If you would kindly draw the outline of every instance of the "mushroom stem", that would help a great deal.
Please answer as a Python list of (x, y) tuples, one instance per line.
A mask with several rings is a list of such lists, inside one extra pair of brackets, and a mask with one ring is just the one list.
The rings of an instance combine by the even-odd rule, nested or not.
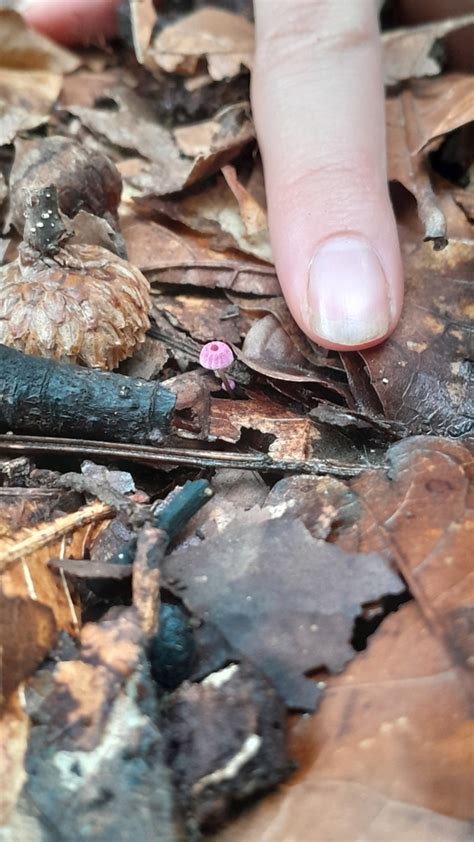
[(24, 240), (26, 244), (44, 256), (57, 254), (63, 243), (70, 235), (58, 206), (58, 197), (56, 187), (51, 185), (34, 191), (25, 190), (25, 217)]
[(230, 382), (224, 370), (216, 370), (215, 374), (216, 373), (221, 380), (225, 391), (226, 391), (231, 398), (234, 398), (234, 391)]

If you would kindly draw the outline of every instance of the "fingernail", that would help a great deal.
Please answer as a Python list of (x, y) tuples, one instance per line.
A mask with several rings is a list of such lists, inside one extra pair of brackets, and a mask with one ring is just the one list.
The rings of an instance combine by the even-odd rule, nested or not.
[(366, 343), (384, 337), (388, 331), (390, 322), (390, 307), (387, 281), (379, 258), (366, 240), (353, 236), (336, 236), (325, 242), (316, 253), (311, 263), (309, 271), (308, 302), (311, 325), (317, 336), (334, 344), (351, 346)]

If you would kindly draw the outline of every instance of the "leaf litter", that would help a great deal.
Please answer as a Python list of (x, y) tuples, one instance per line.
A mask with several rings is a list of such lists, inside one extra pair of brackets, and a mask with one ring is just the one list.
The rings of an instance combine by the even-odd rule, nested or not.
[[(152, 292), (152, 325), (145, 340), (112, 378), (18, 355), (3, 348), (2, 390), (10, 397), (0, 412), (0, 515), (1, 773), (0, 825), (9, 839), (53, 834), (66, 839), (131, 838), (197, 839), (202, 831), (222, 839), (335, 839), (466, 840), (470, 834), (472, 762), (469, 704), (472, 699), (472, 417), (472, 157), (469, 144), (474, 79), (439, 48), (449, 34), (472, 25), (471, 16), (384, 32), (389, 173), (400, 234), (407, 284), (406, 303), (400, 326), (382, 346), (350, 355), (324, 351), (304, 337), (285, 306), (272, 262), (263, 179), (247, 97), (255, 33), (241, 3), (234, 12), (193, 3), (189, 13), (131, 0), (122, 22), (130, 47), (73, 54), (28, 31), (17, 13), (0, 11), (0, 137), (4, 262), (11, 263), (25, 230), (22, 189), (58, 188), (61, 212), (75, 227), (76, 242), (119, 254), (144, 273)], [(231, 398), (218, 375), (198, 368), (201, 345), (218, 340), (233, 347)], [(251, 808), (248, 802), (281, 784), (278, 790)]]

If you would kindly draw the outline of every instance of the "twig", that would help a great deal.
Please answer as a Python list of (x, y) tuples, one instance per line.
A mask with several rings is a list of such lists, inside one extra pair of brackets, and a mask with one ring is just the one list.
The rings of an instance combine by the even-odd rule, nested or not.
[(179, 534), (187, 523), (213, 495), (212, 489), (206, 480), (198, 480), (193, 482), (187, 481), (179, 491), (166, 500), (156, 512), (154, 522), (155, 527), (166, 532), (170, 541)]
[(78, 439), (67, 439), (54, 437), (9, 435), (0, 435), (0, 452), (12, 452), (30, 454), (47, 453), (76, 454), (82, 457), (132, 461), (158, 468), (162, 466), (186, 466), (194, 468), (233, 468), (243, 470), (268, 472), (297, 473), (316, 475), (327, 474), (338, 477), (347, 478), (357, 476), (369, 468), (373, 469), (381, 466), (369, 464), (339, 463), (329, 460), (312, 458), (304, 461), (288, 460), (274, 460), (266, 454), (251, 454), (205, 450), (171, 448), (161, 449), (145, 446), (100, 442)]

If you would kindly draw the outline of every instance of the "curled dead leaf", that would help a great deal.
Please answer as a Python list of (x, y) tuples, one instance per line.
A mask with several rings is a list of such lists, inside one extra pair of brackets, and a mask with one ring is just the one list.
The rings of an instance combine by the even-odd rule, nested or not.
[(441, 72), (441, 64), (435, 48), (439, 41), (451, 33), (470, 26), (474, 25), (474, 14), (467, 14), (416, 26), (412, 26), (390, 30), (382, 34), (382, 39), (385, 79), (387, 86), (405, 80), (436, 75)]
[(169, 72), (193, 75), (197, 70), (201, 59), (206, 58), (209, 75), (215, 80), (220, 80), (240, 74), (242, 65), (251, 70), (254, 46), (254, 32), (253, 25), (240, 16), (217, 8), (209, 7), (197, 11), (164, 28), (153, 42), (148, 55), (147, 66), (151, 69), (157, 67)]

